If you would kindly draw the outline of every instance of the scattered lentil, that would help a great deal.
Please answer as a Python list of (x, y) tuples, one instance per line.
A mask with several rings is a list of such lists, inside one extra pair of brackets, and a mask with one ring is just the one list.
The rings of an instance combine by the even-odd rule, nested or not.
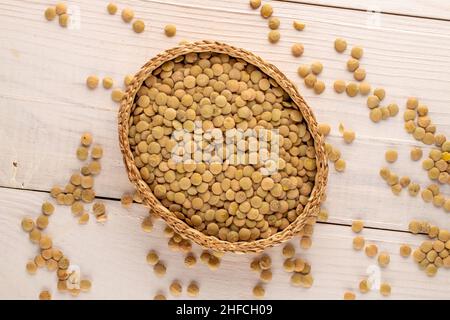
[(358, 81), (362, 81), (364, 80), (366, 76), (366, 72), (364, 68), (358, 67), (354, 72), (353, 77), (354, 75), (354, 79)]
[(349, 82), (347, 85), (346, 90), (347, 95), (351, 97), (355, 97), (358, 93), (359, 92), (359, 88), (357, 84), (353, 82)]
[(189, 268), (193, 267), (197, 262), (197, 260), (194, 254), (192, 253), (188, 253), (190, 254), (186, 255), (184, 262), (185, 266)]
[(109, 3), (107, 6), (107, 10), (110, 15), (114, 15), (116, 14), (118, 9), (117, 5), (113, 3)]
[(260, 298), (264, 297), (265, 293), (265, 289), (262, 287), (263, 286), (259, 284), (257, 285), (253, 288), (253, 294), (255, 298)]
[(319, 123), (318, 126), (318, 132), (323, 135), (326, 136), (328, 136), (331, 130), (331, 128), (329, 124), (323, 123)]
[(195, 297), (199, 295), (199, 291), (200, 291), (198, 284), (196, 282), (192, 282), (188, 285), (187, 290), (187, 294), (191, 297)]
[(390, 257), (388, 253), (386, 252), (381, 252), (378, 256), (378, 263), (380, 266), (381, 267), (386, 267), (388, 265), (390, 261)]
[(55, 7), (48, 7), (45, 11), (44, 16), (45, 14), (45, 18), (49, 21), (52, 21), (57, 16)]
[(176, 35), (176, 26), (172, 24), (169, 24), (165, 26), (164, 31), (166, 36), (168, 37), (172, 37)]
[(353, 220), (352, 223), (352, 227), (351, 227), (353, 232), (357, 233), (361, 232), (364, 227), (364, 222), (361, 220)]
[(249, 3), (252, 9), (256, 9), (260, 7), (261, 5), (261, 0), (250, 0)]
[(268, 25), (270, 29), (274, 30), (278, 29), (280, 25), (280, 21), (279, 19), (275, 17), (270, 17), (268, 21)]
[(131, 22), (133, 20), (134, 16), (134, 11), (130, 8), (126, 8), (122, 10), (121, 16), (124, 22), (127, 23)]
[(318, 217), (317, 217), (319, 221), (324, 222), (328, 221), (328, 211), (323, 209), (322, 208), (319, 212)]
[(394, 163), (397, 159), (398, 158), (398, 154), (396, 150), (387, 150), (385, 154), (385, 160), (390, 163)]
[(57, 15), (61, 15), (67, 13), (67, 4), (63, 2), (58, 2), (60, 3), (57, 3), (55, 7), (55, 11)]
[(39, 229), (43, 230), (44, 229), (48, 226), (49, 221), (47, 216), (45, 215), (40, 215), (36, 220), (36, 225)]
[(272, 273), (270, 269), (266, 269), (268, 270), (262, 270), (260, 274), (260, 280), (267, 283), (268, 281), (269, 283), (272, 279)]
[(310, 237), (303, 236), (300, 240), (300, 246), (301, 248), (306, 250), (310, 248), (312, 244), (312, 241)]
[(314, 92), (317, 94), (321, 94), (325, 89), (325, 83), (323, 81), (319, 80), (317, 80), (314, 84)]
[(390, 284), (389, 284), (385, 282), (383, 283), (381, 283), (380, 287), (380, 291), (381, 295), (385, 296), (389, 296), (391, 293), (391, 288)]
[(268, 34), (268, 39), (270, 43), (276, 43), (280, 40), (280, 36), (281, 36), (279, 31), (277, 30), (271, 30)]
[[(173, 70), (173, 64), (168, 62), (162, 67), (169, 69), (150, 76), (143, 84), (136, 98), (136, 103), (142, 110), (133, 114), (129, 135), (129, 141), (141, 175), (164, 206), (177, 212), (180, 218), (200, 231), (227, 241), (250, 241), (266, 238), (289, 225), (297, 217), (296, 206), (308, 198), (314, 185), (314, 177), (317, 170), (314, 152), (314, 146), (301, 113), (287, 107), (291, 102), (273, 80), (247, 63), (227, 56), (214, 54), (202, 59), (197, 53), (180, 57), (176, 64), (186, 69), (186, 75)], [(276, 176), (264, 177), (250, 166), (240, 165), (236, 166), (213, 162), (200, 167), (191, 164), (173, 165), (169, 160), (171, 152), (164, 140), (170, 136), (178, 122), (182, 128), (194, 130), (194, 121), (201, 120), (206, 123), (219, 116), (233, 120), (222, 123), (230, 128), (247, 127), (253, 123), (272, 128), (279, 127), (285, 138), (287, 147), (279, 148), (285, 155), (280, 161), (280, 169)], [(168, 78), (163, 80), (161, 73), (173, 71), (173, 80), (183, 85), (183, 91), (178, 95), (178, 89), (172, 88)], [(209, 81), (223, 82), (211, 93), (198, 92), (195, 99), (193, 92), (199, 88), (208, 88)], [(304, 147), (307, 153), (302, 156), (302, 173), (295, 173), (300, 153)], [(209, 266), (216, 269), (220, 262), (216, 257), (206, 260)], [(313, 87), (317, 80), (309, 70), (307, 82)], [(251, 82), (241, 92), (239, 88), (240, 83)], [(151, 111), (144, 111), (150, 103), (156, 107)], [(177, 98), (179, 104), (170, 102), (169, 96)], [(343, 167), (343, 160), (336, 163), (338, 168)], [(171, 247), (176, 248), (175, 240), (171, 240)], [(205, 70), (211, 69), (211, 75)], [(208, 157), (215, 157), (214, 153)]]
[(360, 64), (358, 60), (353, 58), (350, 58), (347, 62), (347, 67), (348, 71), (353, 72), (357, 69), (358, 69)]
[(39, 300), (51, 300), (52, 298), (51, 293), (49, 291), (45, 290), (43, 291), (41, 291), (39, 295)]
[(307, 88), (313, 88), (316, 82), (317, 82), (317, 78), (314, 74), (310, 73), (304, 78), (304, 82)]
[(32, 218), (28, 217), (24, 217), (26, 218), (23, 218), (21, 223), (22, 229), (26, 232), (30, 232), (34, 229), (35, 225), (35, 224)]
[(356, 135), (354, 131), (350, 130), (344, 130), (343, 135), (344, 140), (347, 144), (351, 144), (354, 140)]
[(371, 258), (376, 256), (378, 252), (378, 247), (374, 244), (370, 244), (365, 247), (365, 252), (367, 256)]
[(112, 100), (116, 102), (120, 102), (123, 98), (125, 94), (124, 93), (121, 89), (117, 88), (115, 89), (113, 89), (111, 94)]
[(89, 221), (90, 217), (88, 213), (83, 213), (78, 219), (78, 223), (82, 225), (87, 224)]
[(32, 241), (34, 243), (39, 243), (40, 240), (42, 236), (40, 230), (36, 228), (34, 228), (34, 229), (30, 231), (29, 236), (30, 241)]
[(374, 95), (378, 97), (380, 101), (384, 99), (385, 97), (385, 90), (382, 88), (375, 88), (374, 91)]
[(298, 73), (300, 77), (305, 78), (311, 73), (311, 69), (310, 65), (301, 65), (297, 70)]
[(51, 248), (53, 244), (51, 239), (50, 237), (46, 235), (42, 235), (40, 238), (39, 243), (40, 248), (43, 249), (47, 249)]
[(35, 262), (33, 261), (28, 261), (26, 265), (26, 269), (29, 274), (35, 274), (37, 270), (37, 266)]
[(340, 53), (344, 52), (345, 51), (347, 47), (347, 43), (346, 40), (341, 38), (336, 38), (334, 44), (335, 50)]
[(166, 296), (162, 294), (156, 294), (153, 299), (154, 300), (167, 300)]
[(365, 279), (364, 279), (360, 281), (359, 286), (359, 291), (364, 294), (365, 293), (369, 292), (371, 288), (371, 285), (369, 281)]
[(159, 277), (163, 277), (166, 273), (166, 266), (160, 261), (155, 264), (153, 269), (155, 274)]
[(341, 158), (339, 159), (338, 160), (334, 162), (335, 170), (339, 172), (343, 172), (345, 170), (346, 166), (346, 161)]
[(125, 193), (127, 194), (123, 194), (121, 198), (121, 205), (125, 208), (130, 208), (133, 202), (133, 196), (131, 194)]
[(359, 92), (364, 96), (368, 95), (371, 91), (371, 86), (368, 82), (364, 82), (364, 81), (359, 84)]
[(365, 241), (363, 237), (361, 236), (355, 236), (353, 240), (353, 248), (358, 251), (363, 249), (365, 245)]
[(182, 292), (182, 286), (180, 282), (176, 280), (170, 284), (169, 289), (170, 293), (174, 296), (180, 296)]
[(363, 54), (363, 48), (358, 46), (354, 47), (353, 47), (351, 51), (351, 56), (356, 59), (358, 59), (358, 60), (362, 58)]
[(346, 89), (346, 84), (344, 80), (336, 80), (333, 86), (336, 93), (343, 93)]
[(70, 16), (67, 14), (62, 14), (60, 15), (59, 16), (59, 24), (60, 26), (65, 28), (69, 25), (70, 21)]
[(411, 156), (411, 160), (416, 161), (420, 160), (421, 159), (423, 154), (422, 149), (418, 148), (419, 147), (415, 147), (411, 149), (410, 156)]
[(94, 75), (89, 75), (86, 80), (86, 84), (89, 89), (93, 89), (97, 88), (99, 83), (99, 79), (98, 77)]
[(354, 300), (356, 299), (356, 295), (353, 292), (347, 291), (345, 292), (344, 293), (344, 297), (343, 295), (344, 300)]
[(299, 43), (294, 43), (291, 48), (291, 52), (294, 57), (300, 57), (304, 52), (304, 48), (303, 44)]

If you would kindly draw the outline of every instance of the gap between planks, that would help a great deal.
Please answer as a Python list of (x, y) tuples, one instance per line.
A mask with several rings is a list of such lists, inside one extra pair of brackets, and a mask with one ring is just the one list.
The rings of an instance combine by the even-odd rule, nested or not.
[(397, 12), (381, 11), (371, 11), (370, 8), (366, 9), (351, 7), (320, 3), (315, 3), (307, 2), (299, 0), (274, 0), (272, 1), (280, 2), (295, 3), (295, 4), (311, 6), (317, 7), (321, 7), (333, 9), (346, 10), (361, 12), (365, 13), (372, 12), (378, 14), (382, 14), (402, 17), (413, 18), (432, 20), (450, 22), (450, 19), (437, 17), (427, 16), (416, 15), (404, 13)]
[[(50, 195), (50, 192), (47, 190), (42, 190), (26, 188), (9, 187), (5, 186), (0, 186), (0, 191), (3, 189), (14, 191), (34, 192), (42, 194), (46, 194)], [(406, 230), (387, 228), (368, 226), (364, 226), (365, 229), (385, 231), (404, 233), (410, 234), (410, 232)], [(316, 223), (320, 224), (337, 226), (344, 227), (349, 227), (351, 226), (350, 222), (349, 224), (341, 222), (320, 221), (316, 221)], [(103, 200), (120, 202), (122, 200), (114, 197), (96, 196), (95, 199)], [(144, 205), (132, 202), (134, 206), (135, 205), (144, 206)]]

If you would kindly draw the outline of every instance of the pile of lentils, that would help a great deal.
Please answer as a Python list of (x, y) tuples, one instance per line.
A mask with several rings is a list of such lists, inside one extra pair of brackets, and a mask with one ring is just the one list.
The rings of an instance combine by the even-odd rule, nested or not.
[[(227, 55), (205, 52), (187, 54), (165, 63), (146, 79), (137, 93), (131, 114), (129, 134), (129, 141), (134, 158), (141, 175), (161, 203), (189, 225), (207, 235), (211, 235), (230, 242), (249, 241), (266, 238), (284, 229), (297, 218), (307, 203), (313, 187), (317, 170), (314, 143), (304, 118), (287, 93), (274, 81), (253, 65)], [(229, 158), (219, 161), (214, 160), (218, 155), (203, 152), (203, 156), (209, 156), (213, 161), (193, 161), (175, 162), (171, 153), (177, 142), (171, 137), (174, 131), (184, 129), (191, 133), (195, 130), (195, 121), (200, 121), (204, 132), (216, 128), (222, 131), (238, 129), (244, 130), (279, 129), (279, 156), (274, 173), (267, 175), (261, 173), (264, 163), (235, 165)], [(206, 147), (205, 143), (193, 140), (184, 151), (192, 153), (199, 152)], [(244, 143), (243, 151), (248, 152), (249, 143)]]

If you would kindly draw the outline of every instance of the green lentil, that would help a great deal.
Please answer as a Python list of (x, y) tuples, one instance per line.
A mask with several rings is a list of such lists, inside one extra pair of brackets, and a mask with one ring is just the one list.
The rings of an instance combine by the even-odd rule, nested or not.
[(191, 297), (195, 297), (199, 295), (199, 291), (200, 291), (198, 284), (196, 282), (192, 282), (188, 285), (187, 290), (187, 294)]
[(129, 23), (133, 20), (134, 16), (134, 11), (130, 8), (126, 8), (122, 10), (121, 16), (123, 20), (125, 23)]
[(343, 93), (346, 89), (346, 84), (344, 80), (336, 80), (333, 86), (336, 93)]
[(294, 43), (291, 48), (291, 52), (294, 57), (300, 57), (304, 52), (304, 48), (303, 44), (299, 43)]
[(164, 31), (166, 36), (168, 37), (172, 37), (176, 35), (176, 26), (172, 24), (169, 24), (165, 26)]
[(385, 90), (382, 88), (375, 88), (374, 91), (374, 95), (378, 97), (381, 102), (385, 97)]
[(340, 53), (344, 52), (345, 51), (347, 47), (347, 43), (345, 39), (340, 38), (336, 38), (338, 39), (335, 39), (334, 44), (335, 50)]
[(347, 62), (347, 67), (348, 71), (353, 72), (357, 69), (359, 68), (359, 61), (356, 59), (350, 58)]
[(271, 5), (269, 4), (265, 4), (261, 6), (260, 13), (263, 18), (267, 19), (272, 16), (273, 12), (273, 9)]
[(268, 39), (270, 43), (276, 43), (280, 40), (280, 36), (281, 36), (279, 31), (277, 30), (271, 30), (268, 34)]
[(355, 236), (353, 240), (353, 248), (356, 250), (362, 250), (364, 248), (365, 242), (364, 238), (361, 236)]
[(362, 231), (364, 227), (364, 222), (361, 220), (353, 220), (352, 223), (352, 227), (351, 227), (353, 232), (358, 233)]
[(44, 16), (45, 14), (45, 18), (49, 21), (55, 20), (53, 19), (55, 18), (57, 14), (56, 13), (56, 8), (54, 7), (48, 7), (45, 11)]
[(270, 17), (268, 21), (268, 25), (270, 29), (274, 30), (278, 29), (280, 25), (280, 21), (279, 19), (275, 17)]
[(355, 97), (358, 93), (359, 92), (359, 88), (357, 84), (352, 82), (350, 82), (347, 84), (346, 91), (347, 95), (351, 97)]
[(86, 84), (89, 89), (93, 89), (97, 88), (99, 83), (99, 79), (98, 77), (94, 75), (89, 75), (86, 80)]
[(250, 6), (252, 9), (256, 9), (260, 7), (261, 3), (261, 0), (250, 0), (249, 2)]
[(299, 31), (303, 31), (306, 25), (305, 24), (305, 23), (298, 21), (293, 21), (293, 26), (295, 30)]
[(396, 150), (387, 150), (385, 154), (385, 160), (390, 163), (394, 163), (397, 159), (398, 158), (398, 154)]
[(64, 28), (68, 27), (68, 26), (70, 22), (70, 17), (69, 15), (64, 13), (64, 14), (59, 15), (59, 25)]
[(358, 60), (362, 58), (363, 54), (363, 48), (358, 46), (354, 46), (356, 47), (353, 47), (351, 51), (351, 55), (353, 58), (358, 59)]
[(118, 9), (117, 5), (113, 3), (109, 3), (107, 6), (107, 10), (110, 15), (114, 15), (116, 14)]
[(145, 25), (144, 21), (138, 19), (134, 21), (132, 26), (134, 31), (137, 33), (142, 33), (145, 29)]

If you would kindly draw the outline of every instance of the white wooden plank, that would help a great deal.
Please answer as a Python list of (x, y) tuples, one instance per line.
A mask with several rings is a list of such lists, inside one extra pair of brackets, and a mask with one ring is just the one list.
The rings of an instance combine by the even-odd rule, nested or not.
[[(347, 0), (288, 0), (290, 1), (305, 4), (329, 6), (340, 8), (354, 9), (367, 11), (368, 19), (375, 20), (377, 14), (384, 13), (395, 14), (419, 17), (450, 20), (450, 3), (446, 1), (433, 0), (429, 1), (425, 0), (404, 0), (400, 1), (378, 0), (355, 1)], [(285, 0), (277, 0), (281, 2)]]
[[(106, 201), (109, 218), (105, 225), (100, 225), (92, 220), (86, 226), (79, 226), (67, 207), (58, 207), (50, 220), (48, 232), (53, 238), (54, 244), (65, 252), (74, 264), (78, 265), (83, 276), (93, 280), (93, 290), (89, 293), (80, 295), (78, 299), (149, 299), (160, 290), (167, 294), (167, 288), (172, 280), (179, 279), (185, 287), (189, 281), (194, 280), (200, 284), (201, 290), (200, 299), (252, 299), (251, 289), (257, 282), (257, 274), (252, 273), (248, 266), (252, 256), (227, 254), (223, 258), (220, 269), (214, 272), (200, 264), (189, 270), (184, 267), (182, 254), (167, 250), (166, 240), (162, 234), (163, 222), (157, 221), (153, 233), (147, 234), (140, 230), (140, 222), (147, 212), (142, 206), (135, 206), (131, 209), (123, 209), (118, 201)], [(267, 299), (341, 299), (345, 290), (356, 290), (358, 282), (367, 276), (367, 269), (376, 266), (376, 261), (365, 256), (363, 252), (355, 252), (351, 246), (353, 235), (349, 227), (320, 224), (316, 227), (312, 248), (306, 251), (300, 251), (297, 240), (293, 240), (299, 255), (311, 263), (315, 282), (311, 289), (294, 288), (289, 283), (289, 275), (282, 270), (281, 247), (272, 248), (268, 252), (273, 259), (273, 281), (266, 285)], [(39, 291), (45, 288), (49, 288), (57, 299), (72, 299), (67, 295), (56, 293), (55, 275), (42, 269), (32, 276), (27, 274), (24, 267), (28, 259), (33, 258), (37, 250), (20, 227), (20, 221), (26, 215), (37, 217), (41, 202), (48, 199), (48, 193), (2, 189), (0, 191), (0, 234), (4, 259), (0, 259), (0, 299), (36, 299)], [(450, 293), (450, 283), (449, 270), (441, 269), (432, 281), (422, 272), (412, 260), (400, 257), (398, 252), (401, 242), (417, 246), (424, 237), (399, 232), (365, 229), (362, 234), (368, 242), (377, 244), (380, 250), (387, 251), (391, 256), (391, 263), (386, 269), (380, 270), (380, 279), (392, 284), (392, 299), (447, 299)], [(167, 266), (167, 275), (161, 279), (155, 277), (151, 268), (144, 260), (149, 249), (157, 250)], [(365, 295), (358, 294), (358, 299), (377, 299), (382, 298), (376, 290)], [(198, 254), (202, 251), (195, 245), (193, 250)], [(187, 298), (186, 293), (180, 298)]]
[[(349, 168), (344, 174), (331, 173), (327, 206), (333, 222), (346, 223), (355, 218), (364, 218), (370, 226), (404, 230), (410, 218), (427, 218), (438, 224), (448, 224), (445, 212), (404, 195), (399, 198), (393, 196), (378, 176), (378, 170), (384, 164), (383, 153), (386, 148), (394, 147), (400, 151), (400, 161), (394, 167), (400, 175), (407, 174), (424, 185), (429, 182), (418, 164), (407, 160), (409, 147), (417, 143), (403, 131), (401, 116), (376, 125), (370, 122), (363, 97), (351, 98), (336, 94), (330, 89), (335, 78), (351, 79), (344, 67), (347, 55), (338, 55), (331, 44), (336, 36), (346, 36), (350, 46), (358, 43), (366, 49), (362, 62), (368, 73), (368, 82), (387, 89), (387, 101), (403, 105), (407, 96), (416, 95), (429, 105), (432, 117), (440, 132), (449, 134), (450, 113), (447, 107), (450, 98), (448, 74), (450, 70), (450, 25), (445, 22), (385, 15), (379, 29), (366, 25), (366, 16), (360, 12), (282, 2), (273, 3), (281, 22), (282, 39), (276, 46), (267, 44), (267, 23), (244, 2), (235, 0), (224, 2), (197, 0), (186, 3), (182, 1), (126, 1), (148, 25), (148, 31), (138, 36), (118, 16), (110, 17), (101, 4), (86, 0), (69, 2), (80, 7), (82, 22), (80, 30), (63, 30), (54, 22), (48, 23), (41, 17), (46, 4), (39, 2), (18, 2), (9, 0), (0, 4), (0, 51), (2, 58), (0, 80), (0, 144), (4, 150), (0, 155), (0, 186), (47, 190), (55, 183), (63, 183), (79, 165), (73, 155), (80, 133), (89, 129), (105, 149), (104, 170), (96, 182), (96, 190), (101, 196), (118, 197), (130, 187), (125, 175), (116, 141), (116, 105), (109, 99), (109, 92), (102, 89), (90, 92), (83, 83), (88, 74), (111, 75), (119, 82), (126, 73), (133, 72), (150, 57), (182, 40), (216, 39), (249, 49), (276, 65), (299, 86), (320, 120), (331, 123), (335, 127), (330, 141), (340, 146)], [(304, 88), (295, 71), (298, 65), (320, 59), (326, 65), (321, 78), (328, 84), (327, 92), (319, 96)], [(357, 131), (357, 139), (352, 146), (344, 146), (336, 133), (339, 122)], [(295, 41), (302, 41), (306, 48), (304, 57), (296, 59), (290, 55), (289, 47)], [(165, 38), (161, 29), (168, 22), (177, 24), (178, 34), (174, 39)], [(301, 33), (292, 30), (291, 22), (298, 17), (298, 11), (304, 16), (307, 28)], [(24, 22), (23, 29), (13, 28), (17, 19)], [(449, 194), (446, 186), (443, 193)]]

